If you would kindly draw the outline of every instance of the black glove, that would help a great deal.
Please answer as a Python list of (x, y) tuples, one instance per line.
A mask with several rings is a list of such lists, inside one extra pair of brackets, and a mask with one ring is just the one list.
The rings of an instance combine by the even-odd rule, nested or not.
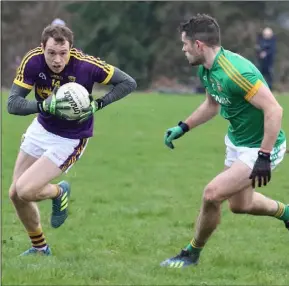
[(271, 179), (271, 166), (270, 153), (259, 151), (258, 153), (258, 157), (255, 163), (251, 174), (249, 178), (250, 179), (252, 179), (252, 187), (255, 188), (255, 179), (258, 179), (258, 187), (261, 187), (263, 182), (263, 186), (266, 186), (267, 184)]

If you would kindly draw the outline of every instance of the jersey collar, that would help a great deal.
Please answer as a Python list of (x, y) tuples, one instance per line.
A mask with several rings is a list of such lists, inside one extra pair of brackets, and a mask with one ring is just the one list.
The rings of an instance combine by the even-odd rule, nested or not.
[(218, 59), (220, 56), (220, 55), (224, 53), (224, 50), (222, 46), (221, 46), (219, 51), (215, 57), (213, 64), (211, 68), (211, 70), (212, 70), (217, 67), (217, 63)]

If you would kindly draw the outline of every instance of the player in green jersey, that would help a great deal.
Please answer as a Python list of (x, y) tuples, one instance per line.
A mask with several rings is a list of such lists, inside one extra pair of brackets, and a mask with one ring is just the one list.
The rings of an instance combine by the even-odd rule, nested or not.
[(271, 199), (255, 191), (255, 187), (265, 186), (271, 180), (271, 172), (282, 160), (286, 151), (286, 140), (285, 135), (281, 128), (282, 114), (282, 109), (276, 100), (259, 70), (248, 60), (239, 55), (224, 49), (221, 45), (219, 25), (215, 19), (205, 14), (198, 14), (179, 26), (183, 46), (182, 50), (192, 66), (200, 65), (198, 73), (202, 83), (206, 89), (206, 100), (185, 121), (172, 128), (168, 129), (165, 135), (165, 143), (170, 149), (175, 148), (172, 141), (179, 138), (192, 129), (208, 121), (220, 112), (221, 116), (229, 121), (229, 128), (225, 137), (226, 151), (224, 171), (219, 174), (204, 188), (202, 204), (196, 226), (194, 238), (179, 254), (162, 262), (161, 266), (179, 268), (198, 264), (200, 253), (220, 221), (221, 202), (228, 200), (231, 211), (236, 213), (275, 217), (284, 222), (287, 229), (289, 229), (289, 206)]

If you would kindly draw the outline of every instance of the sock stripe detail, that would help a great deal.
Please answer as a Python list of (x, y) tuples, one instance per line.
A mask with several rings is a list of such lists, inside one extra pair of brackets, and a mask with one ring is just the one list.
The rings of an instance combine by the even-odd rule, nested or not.
[(204, 245), (200, 243), (194, 238), (193, 240), (192, 238), (192, 241), (190, 243), (193, 248), (198, 248), (199, 249), (203, 248)]
[(278, 209), (274, 216), (274, 217), (279, 218), (283, 216), (285, 212), (285, 205), (283, 203), (277, 202), (278, 206)]
[(34, 243), (36, 243), (43, 240), (44, 239), (46, 238), (42, 235), (40, 238), (34, 239), (31, 238), (31, 241)]
[(32, 247), (37, 248), (42, 248), (46, 247), (46, 240), (44, 235), (42, 231), (42, 228), (40, 227), (34, 232), (28, 232), (28, 234), (30, 238), (32, 245)]
[(43, 234), (42, 232), (40, 235), (33, 236), (29, 236), (30, 238), (34, 240), (37, 239), (41, 238)]
[(45, 239), (44, 237), (43, 239), (39, 240), (41, 241), (33, 242), (33, 246), (38, 246), (44, 244), (46, 244)]

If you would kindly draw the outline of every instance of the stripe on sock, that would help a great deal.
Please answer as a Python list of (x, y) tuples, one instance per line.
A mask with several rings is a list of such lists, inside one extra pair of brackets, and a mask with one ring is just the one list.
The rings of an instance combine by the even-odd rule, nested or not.
[(40, 248), (42, 249), (46, 247), (47, 246), (45, 237), (43, 233), (42, 229), (41, 227), (36, 230), (37, 231), (32, 232), (28, 232), (28, 234), (29, 236), (33, 247), (38, 249)]
[(196, 248), (200, 249), (204, 247), (204, 245), (205, 244), (198, 242), (194, 237), (190, 243), (192, 247), (196, 249)]
[(275, 216), (273, 217), (280, 218), (284, 215), (286, 206), (282, 203), (280, 202), (276, 202), (278, 206), (277, 212), (273, 215)]

